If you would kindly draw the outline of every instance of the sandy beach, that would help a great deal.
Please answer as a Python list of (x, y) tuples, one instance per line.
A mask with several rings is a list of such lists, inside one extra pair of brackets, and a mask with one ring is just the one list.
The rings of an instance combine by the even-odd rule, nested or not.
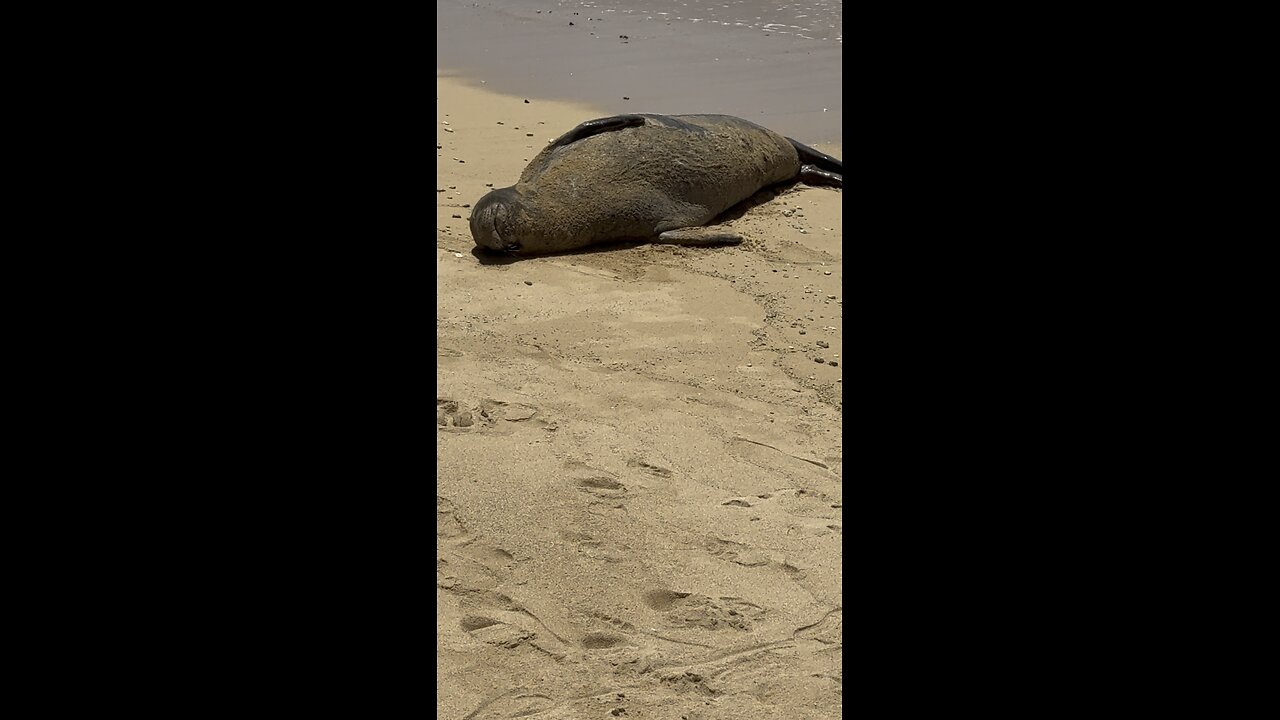
[[(467, 219), (472, 205), (492, 187), (509, 186), (544, 144), (584, 121), (619, 109), (498, 91), (455, 68), (438, 67), (436, 89), (437, 711), (450, 720), (509, 718), (825, 719), (839, 717), (842, 704), (842, 190), (797, 185), (728, 224), (747, 239), (738, 246), (707, 248), (642, 245), (510, 262), (484, 262), (473, 254)], [(822, 151), (843, 158), (839, 143), (812, 141)], [(682, 112), (678, 108), (630, 107), (632, 112)]]

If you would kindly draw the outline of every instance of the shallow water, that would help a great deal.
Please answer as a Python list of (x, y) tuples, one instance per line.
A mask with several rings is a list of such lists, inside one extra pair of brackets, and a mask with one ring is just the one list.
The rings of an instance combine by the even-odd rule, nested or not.
[(842, 0), (807, 0), (803, 2), (781, 2), (773, 0), (567, 0), (557, 4), (562, 7), (588, 8), (602, 12), (643, 15), (647, 19), (692, 23), (700, 22), (732, 28), (743, 28), (766, 34), (773, 34), (811, 40), (842, 42)]

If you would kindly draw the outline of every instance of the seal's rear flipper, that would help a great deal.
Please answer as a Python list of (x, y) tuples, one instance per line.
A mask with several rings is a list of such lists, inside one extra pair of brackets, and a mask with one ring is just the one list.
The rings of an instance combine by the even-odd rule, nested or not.
[(705, 246), (729, 244), (739, 244), (744, 240), (743, 236), (720, 227), (693, 227), (671, 230), (662, 232), (654, 242), (662, 244), (671, 244), (693, 246)]
[(786, 138), (797, 151), (801, 165), (800, 179), (807, 182), (806, 169), (825, 171), (823, 175), (810, 175), (819, 182), (815, 184), (828, 184), (842, 187), (843, 165), (842, 161), (796, 141), (790, 138)]
[(620, 115), (590, 120), (582, 123), (553, 142), (550, 147), (555, 148), (566, 146), (582, 139), (598, 134), (643, 125), (646, 119), (639, 115)]
[(809, 185), (828, 185), (842, 188), (843, 184), (842, 175), (840, 174), (820, 169), (814, 165), (810, 164), (803, 164), (798, 175), (799, 180)]

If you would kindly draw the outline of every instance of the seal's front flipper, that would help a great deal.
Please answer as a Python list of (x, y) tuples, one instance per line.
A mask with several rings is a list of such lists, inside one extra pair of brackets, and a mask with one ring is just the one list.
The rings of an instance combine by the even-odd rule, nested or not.
[(645, 118), (639, 115), (621, 115), (591, 120), (582, 123), (559, 138), (551, 144), (551, 148), (563, 147), (577, 141), (594, 135), (642, 125), (644, 124)]
[(721, 227), (693, 227), (671, 230), (660, 233), (654, 243), (694, 246), (710, 246), (715, 245), (738, 244), (744, 240), (743, 236), (729, 231)]
[(827, 171), (810, 164), (806, 164), (801, 166), (798, 176), (799, 180), (809, 185), (827, 185), (843, 188), (842, 174)]

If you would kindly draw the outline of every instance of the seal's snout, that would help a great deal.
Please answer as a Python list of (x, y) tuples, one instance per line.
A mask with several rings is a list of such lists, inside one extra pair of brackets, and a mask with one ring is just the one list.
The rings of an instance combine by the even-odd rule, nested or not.
[(518, 251), (521, 245), (513, 230), (511, 221), (514, 216), (514, 209), (518, 201), (514, 188), (502, 188), (488, 193), (478, 201), (472, 211), (470, 225), (473, 238), (477, 245), (492, 250), (510, 252)]

